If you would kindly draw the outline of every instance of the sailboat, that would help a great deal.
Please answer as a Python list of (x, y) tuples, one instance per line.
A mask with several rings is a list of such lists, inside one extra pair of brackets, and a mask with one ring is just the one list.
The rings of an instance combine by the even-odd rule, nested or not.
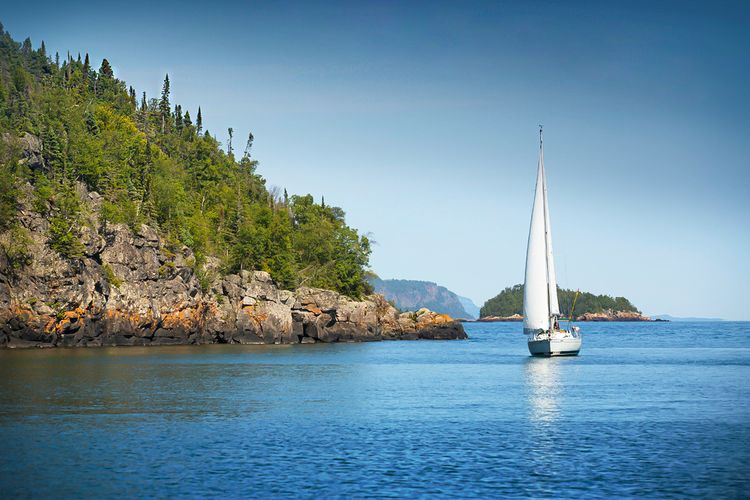
[(536, 187), (528, 240), (525, 275), (523, 308), (524, 316), (524, 333), (528, 339), (528, 347), (531, 354), (537, 356), (554, 356), (577, 355), (581, 347), (581, 336), (578, 327), (570, 327), (566, 330), (560, 328), (559, 323), (560, 313), (557, 292), (557, 287), (552, 247), (546, 176), (544, 164), (543, 131), (540, 125), (540, 143)]

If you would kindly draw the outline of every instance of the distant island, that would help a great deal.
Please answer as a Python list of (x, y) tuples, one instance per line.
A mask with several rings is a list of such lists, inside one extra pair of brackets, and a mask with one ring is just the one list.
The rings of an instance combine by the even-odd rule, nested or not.
[(444, 287), (428, 281), (397, 279), (382, 279), (375, 277), (368, 280), (375, 292), (381, 294), (397, 308), (404, 311), (415, 311), (421, 308), (426, 308), (441, 314), (446, 314), (454, 318), (467, 319), (474, 319), (478, 317), (478, 309), (469, 298), (461, 297)]
[(683, 322), (707, 322), (726, 321), (720, 318), (696, 317), (677, 317), (667, 314), (660, 314), (651, 316), (653, 320), (658, 321)]
[[(649, 317), (644, 315), (627, 299), (623, 297), (614, 297), (607, 295), (598, 295), (587, 292), (581, 292), (576, 300), (574, 311), (572, 307), (576, 291), (557, 287), (561, 316), (568, 319), (572, 313), (577, 321), (652, 321)], [(490, 322), (495, 321), (523, 321), (523, 284), (518, 284), (511, 287), (507, 287), (496, 296), (486, 301), (480, 310), (480, 317), (478, 321)]]

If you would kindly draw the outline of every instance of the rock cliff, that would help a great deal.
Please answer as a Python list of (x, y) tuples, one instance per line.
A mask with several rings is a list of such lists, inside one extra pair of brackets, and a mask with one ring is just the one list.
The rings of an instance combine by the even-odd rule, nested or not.
[(229, 343), (255, 344), (270, 343), (302, 343), (404, 339), (466, 339), (462, 325), (448, 316), (422, 309), (414, 313), (399, 313), (379, 294), (357, 301), (332, 291), (310, 288), (291, 291), (278, 288), (268, 273), (258, 271), (222, 276), (215, 270), (218, 264), (209, 261), (198, 273), (193, 253), (186, 247), (175, 248), (167, 245), (153, 228), (143, 225), (134, 230), (125, 225), (102, 223), (98, 215), (102, 198), (79, 187), (79, 194), (87, 206), (85, 222), (80, 235), (84, 256), (73, 260), (63, 258), (49, 247), (48, 221), (33, 209), (27, 196), (19, 214), (19, 222), (28, 240), (22, 250), (13, 250), (17, 236), (7, 232), (0, 236), (0, 346), (11, 347), (49, 346), (95, 346)]

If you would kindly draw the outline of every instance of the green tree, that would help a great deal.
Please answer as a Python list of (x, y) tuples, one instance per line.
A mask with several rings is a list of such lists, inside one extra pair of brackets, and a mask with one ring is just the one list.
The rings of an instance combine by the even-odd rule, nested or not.
[(99, 77), (113, 78), (114, 74), (110, 64), (108, 60), (105, 57), (102, 61), (99, 71)]
[(249, 132), (247, 141), (246, 146), (243, 157), (249, 159), (251, 156), (251, 151), (254, 139), (252, 132)]
[(74, 188), (72, 184), (66, 182), (60, 185), (59, 191), (55, 197), (56, 211), (49, 220), (50, 242), (51, 248), (67, 258), (78, 258), (82, 256), (84, 249), (78, 235), (78, 227), (80, 212), (80, 203)]
[(161, 96), (159, 103), (159, 109), (161, 116), (161, 130), (162, 134), (165, 133), (170, 117), (170, 102), (169, 98), (170, 94), (170, 83), (168, 73), (164, 79)]
[(183, 118), (182, 113), (181, 107), (180, 105), (176, 105), (174, 114), (175, 120), (175, 128), (178, 132), (182, 130), (184, 126)]

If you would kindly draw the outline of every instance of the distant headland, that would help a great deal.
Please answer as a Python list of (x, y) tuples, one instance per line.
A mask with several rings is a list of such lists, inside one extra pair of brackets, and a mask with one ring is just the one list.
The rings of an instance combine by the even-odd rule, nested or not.
[(479, 309), (470, 299), (460, 296), (448, 289), (433, 282), (426, 281), (399, 279), (381, 279), (373, 276), (369, 281), (376, 293), (383, 294), (388, 301), (402, 311), (415, 311), (421, 308), (427, 308), (433, 311), (449, 315), (454, 318), (469, 319), (477, 319)]

